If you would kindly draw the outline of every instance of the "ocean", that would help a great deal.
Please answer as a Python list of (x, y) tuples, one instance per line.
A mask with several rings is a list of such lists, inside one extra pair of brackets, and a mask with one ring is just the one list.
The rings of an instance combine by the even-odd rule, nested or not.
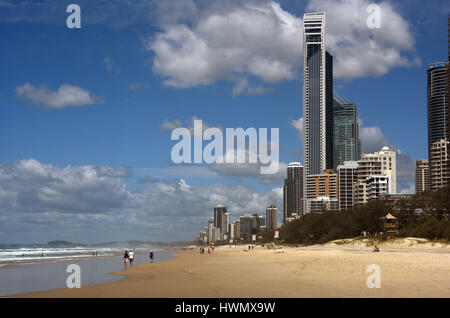
[[(126, 278), (122, 276), (109, 274), (123, 270), (123, 255), (126, 248), (120, 247), (103, 247), (99, 248), (89, 247), (75, 247), (73, 248), (32, 248), (0, 249), (0, 296), (4, 296), (60, 288), (66, 288), (66, 279), (71, 274), (66, 271), (69, 264), (76, 264), (80, 266), (81, 272), (81, 287), (88, 285), (117, 281)], [(135, 264), (142, 264), (149, 263), (149, 251), (154, 250), (154, 262), (160, 262), (174, 257), (175, 249), (168, 249), (134, 248), (135, 254)]]

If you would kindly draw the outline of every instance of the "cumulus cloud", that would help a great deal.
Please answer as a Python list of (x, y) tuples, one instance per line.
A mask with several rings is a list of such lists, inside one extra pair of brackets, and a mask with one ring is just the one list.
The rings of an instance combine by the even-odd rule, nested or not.
[[(165, 85), (178, 88), (185, 88), (212, 83), (219, 80), (234, 81), (233, 96), (245, 91), (245, 81), (249, 76), (265, 83), (275, 83), (293, 79), (298, 77), (301, 65), (302, 45), (302, 18), (285, 10), (276, 1), (230, 1), (211, 1), (201, 7), (190, 0), (187, 11), (183, 12), (170, 5), (157, 6), (157, 10), (165, 18), (159, 22), (162, 30), (148, 40), (146, 48), (154, 53), (152, 71), (162, 77)], [(366, 22), (369, 15), (366, 10), (371, 1), (365, 0), (356, 1), (352, 0), (327, 1), (309, 0), (304, 12), (327, 11), (327, 48), (334, 56), (334, 77), (349, 80), (357, 78), (384, 75), (395, 67), (415, 65), (421, 62), (414, 57), (410, 57), (406, 54), (414, 51), (414, 40), (409, 25), (388, 1), (380, 2), (382, 25), (381, 29), (368, 29)]]
[(15, 91), (17, 98), (46, 109), (62, 109), (68, 107), (74, 107), (90, 105), (94, 104), (99, 99), (88, 91), (76, 86), (69, 85), (67, 84), (61, 85), (57, 91), (51, 91), (46, 86), (36, 87), (29, 83), (25, 83), (24, 85), (16, 87)]
[(191, 239), (195, 232), (199, 230), (200, 223), (212, 217), (213, 205), (226, 204), (234, 219), (244, 213), (252, 212), (262, 214), (270, 203), (282, 204), (282, 192), (279, 188), (259, 193), (254, 187), (237, 184), (192, 185), (180, 178), (163, 182), (155, 180), (149, 185), (145, 185), (132, 190), (127, 189), (124, 178), (127, 174), (118, 169), (106, 166), (74, 166), (58, 167), (44, 164), (34, 159), (24, 159), (13, 163), (0, 165), (0, 233), (1, 241), (18, 240), (22, 242), (38, 237), (42, 239), (67, 238), (73, 235), (84, 241), (130, 239), (137, 235), (151, 239)]
[(156, 34), (148, 43), (147, 48), (155, 53), (153, 64), (153, 71), (163, 77), (164, 85), (181, 88), (210, 84), (220, 79), (240, 81), (244, 76), (235, 77), (241, 74), (249, 74), (269, 83), (274, 83), (295, 78), (297, 71), (301, 20), (283, 10), (278, 3), (264, 1), (260, 2), (254, 1), (242, 3), (231, 1), (216, 2), (201, 9), (197, 7), (195, 11), (197, 17), (191, 26), (181, 23), (167, 23), (162, 26), (163, 31)]

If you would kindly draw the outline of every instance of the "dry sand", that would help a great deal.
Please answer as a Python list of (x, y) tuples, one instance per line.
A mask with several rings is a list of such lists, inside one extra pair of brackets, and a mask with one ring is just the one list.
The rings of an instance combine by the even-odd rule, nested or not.
[[(320, 246), (291, 248), (287, 247), (277, 250), (266, 250), (260, 246), (251, 251), (244, 251), (245, 246), (217, 248), (212, 254), (199, 255), (198, 251), (180, 251), (175, 259), (153, 264), (138, 265), (131, 269), (117, 274), (126, 275), (126, 279), (118, 282), (81, 287), (80, 289), (62, 289), (19, 295), (21, 297), (197, 297), (201, 298), (216, 297), (368, 297), (450, 297), (450, 252), (448, 248), (440, 248), (408, 249), (382, 248), (380, 253), (372, 253), (370, 247), (329, 244)], [(369, 264), (378, 264), (381, 270), (381, 288), (367, 288), (366, 281), (369, 275), (366, 271)]]

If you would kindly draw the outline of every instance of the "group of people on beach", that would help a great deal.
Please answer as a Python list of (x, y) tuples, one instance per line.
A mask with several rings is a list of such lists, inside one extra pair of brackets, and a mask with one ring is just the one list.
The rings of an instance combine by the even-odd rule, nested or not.
[[(129, 250), (125, 250), (124, 257), (124, 269), (126, 270), (128, 262), (130, 263), (130, 266), (132, 266), (134, 261), (134, 252), (133, 250), (127, 251)], [(153, 251), (150, 251), (149, 255), (150, 261), (150, 263), (153, 263), (154, 255)]]
[[(214, 246), (210, 246), (212, 247), (208, 247), (208, 254), (211, 254), (211, 251), (214, 251)], [(205, 249), (204, 247), (200, 247), (200, 251), (199, 249), (201, 255), (203, 255), (205, 253)]]

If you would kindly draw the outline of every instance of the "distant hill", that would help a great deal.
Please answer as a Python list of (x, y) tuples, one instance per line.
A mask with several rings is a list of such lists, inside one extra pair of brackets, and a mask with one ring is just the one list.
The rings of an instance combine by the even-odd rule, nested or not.
[(55, 248), (68, 247), (85, 247), (88, 245), (84, 244), (76, 243), (65, 241), (51, 241), (47, 243), (48, 248), (49, 247)]

